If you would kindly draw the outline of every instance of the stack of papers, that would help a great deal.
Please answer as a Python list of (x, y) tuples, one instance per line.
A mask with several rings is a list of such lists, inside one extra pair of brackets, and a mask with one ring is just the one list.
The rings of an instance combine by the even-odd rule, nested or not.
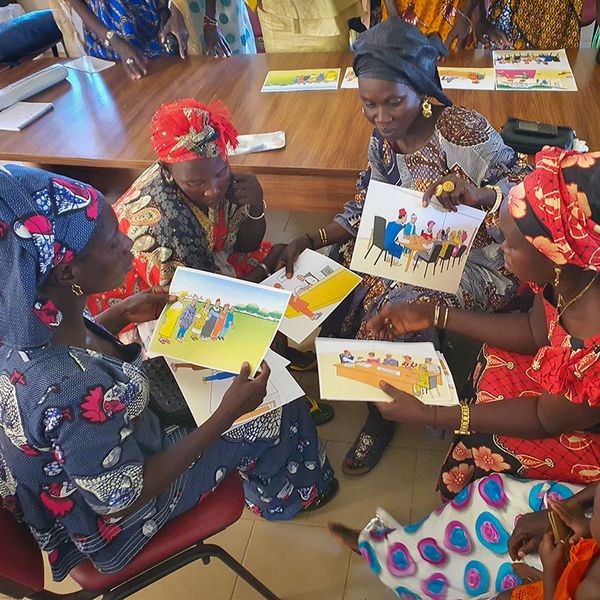
[(34, 121), (53, 108), (52, 103), (18, 102), (0, 112), (0, 130), (11, 131), (20, 131)]

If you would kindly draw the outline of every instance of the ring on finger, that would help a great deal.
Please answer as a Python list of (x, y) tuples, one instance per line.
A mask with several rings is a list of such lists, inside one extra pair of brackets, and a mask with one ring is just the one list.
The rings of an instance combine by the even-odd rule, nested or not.
[(125, 62), (126, 62), (127, 65), (132, 65), (134, 62), (133, 58), (129, 57), (130, 58), (127, 58)]
[(450, 180), (445, 180), (441, 185), (443, 189), (444, 192), (450, 193), (454, 191), (455, 190), (455, 186), (454, 182)]

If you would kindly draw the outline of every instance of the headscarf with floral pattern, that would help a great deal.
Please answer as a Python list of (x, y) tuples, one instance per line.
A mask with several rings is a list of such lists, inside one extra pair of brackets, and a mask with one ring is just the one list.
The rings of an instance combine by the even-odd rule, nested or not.
[(582, 153), (547, 146), (536, 155), (536, 169), (510, 192), (508, 203), (509, 210), (520, 231), (535, 248), (557, 265), (570, 264), (586, 270), (600, 271), (600, 152)]

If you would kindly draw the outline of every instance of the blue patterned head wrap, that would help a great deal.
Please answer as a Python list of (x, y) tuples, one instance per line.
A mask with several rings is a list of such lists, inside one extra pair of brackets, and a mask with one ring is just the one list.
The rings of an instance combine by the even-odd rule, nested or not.
[(83, 250), (96, 228), (99, 216), (105, 204), (103, 196), (95, 189), (77, 181), (41, 170), (14, 165), (0, 168), (0, 345), (22, 350), (44, 346), (50, 342), (53, 329), (60, 325), (62, 316), (54, 304), (38, 295), (39, 288), (44, 285), (52, 269), (59, 264), (69, 262)]

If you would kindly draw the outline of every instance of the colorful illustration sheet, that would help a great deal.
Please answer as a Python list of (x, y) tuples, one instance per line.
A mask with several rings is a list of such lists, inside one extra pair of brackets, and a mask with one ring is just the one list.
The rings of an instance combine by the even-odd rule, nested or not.
[(449, 89), (484, 90), (495, 90), (495, 72), (493, 68), (445, 67), (438, 67), (442, 88)]
[(393, 400), (380, 388), (380, 382), (384, 381), (400, 390), (415, 396), (425, 403), (443, 406), (458, 404), (458, 397), (452, 377), (443, 356), (435, 350), (433, 344), (427, 342), (417, 343), (400, 343), (360, 340), (352, 340), (325, 338), (316, 338), (316, 344), (321, 398), (329, 400), (371, 401), (389, 401)]
[[(205, 422), (217, 409), (220, 405), (226, 392), (232, 384), (236, 374), (207, 369), (188, 363), (170, 359), (166, 359), (170, 368), (198, 426)], [(265, 360), (271, 369), (271, 373), (267, 387), (267, 393), (261, 405), (255, 410), (240, 417), (234, 424), (233, 429), (237, 427), (303, 396), (304, 392), (286, 368), (290, 362), (269, 349), (265, 356)]]
[(496, 89), (501, 90), (542, 91), (577, 91), (576, 83), (573, 75), (570, 69), (564, 70), (540, 69), (496, 69)]
[(325, 68), (321, 69), (287, 70), (273, 71), (269, 71), (267, 75), (262, 88), (261, 92), (281, 92), (296, 91), (319, 90), (333, 90), (337, 89), (340, 76), (340, 68)]
[(232, 278), (178, 266), (171, 283), (170, 292), (178, 297), (177, 301), (166, 306), (158, 320), (150, 345), (150, 353), (217, 370), (238, 374), (242, 363), (246, 361), (250, 364), (252, 373), (256, 372), (276, 333), (288, 304), (291, 293), (284, 290), (270, 288)]
[(564, 49), (558, 50), (493, 50), (493, 64), (495, 69), (525, 69), (529, 68), (538, 69), (571, 70), (567, 55)]
[(292, 294), (279, 330), (299, 345), (328, 317), (344, 298), (348, 296), (361, 280), (359, 276), (328, 257), (307, 248), (299, 257), (294, 267), (294, 277), (287, 279), (285, 269), (281, 269), (261, 283), (265, 285), (287, 290)]
[(347, 67), (340, 87), (343, 89), (354, 89), (358, 88), (358, 79), (354, 71), (353, 67)]
[(360, 273), (366, 273), (401, 282), (451, 293), (457, 292), (464, 267), (477, 231), (486, 215), (483, 211), (463, 205), (458, 206), (456, 212), (447, 211), (434, 199), (426, 209), (422, 205), (422, 193), (372, 180), (369, 185), (350, 267)]

